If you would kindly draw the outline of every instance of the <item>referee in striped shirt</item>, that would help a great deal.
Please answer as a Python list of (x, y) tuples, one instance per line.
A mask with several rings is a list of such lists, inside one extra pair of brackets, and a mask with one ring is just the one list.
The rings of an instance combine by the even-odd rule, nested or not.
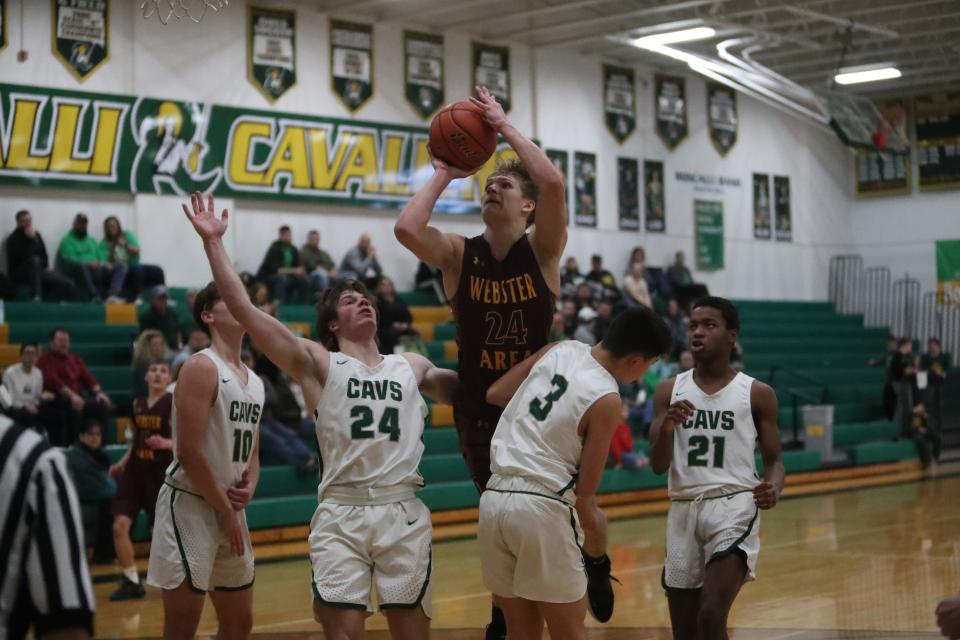
[(94, 600), (85, 552), (78, 500), (62, 454), (35, 432), (14, 424), (8, 417), (0, 416), (0, 640), (24, 638), (31, 626), (35, 637), (64, 639), (87, 638), (93, 634)]

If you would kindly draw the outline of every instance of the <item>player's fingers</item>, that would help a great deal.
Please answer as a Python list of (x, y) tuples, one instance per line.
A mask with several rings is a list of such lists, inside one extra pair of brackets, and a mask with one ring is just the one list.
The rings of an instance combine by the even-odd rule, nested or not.
[(192, 218), (190, 211), (185, 203), (181, 205), (184, 212), (188, 219)]
[(202, 203), (200, 199), (200, 195), (198, 192), (194, 192), (191, 196), (191, 200), (194, 213), (198, 215), (202, 212)]
[(211, 214), (212, 215), (213, 215), (215, 211), (214, 202), (214, 197), (212, 193), (211, 192), (208, 196), (207, 203), (207, 208)]

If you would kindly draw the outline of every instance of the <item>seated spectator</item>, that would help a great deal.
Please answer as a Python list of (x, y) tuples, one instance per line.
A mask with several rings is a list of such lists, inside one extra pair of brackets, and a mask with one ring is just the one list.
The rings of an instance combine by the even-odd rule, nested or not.
[(266, 283), (270, 289), (271, 297), (283, 303), (308, 303), (310, 299), (310, 284), (307, 278), (305, 267), (301, 266), (299, 253), (292, 243), (292, 233), (289, 226), (284, 225), (279, 228), (279, 237), (270, 245), (257, 273), (257, 278)]
[(419, 261), (417, 271), (415, 275), (415, 289), (433, 291), (438, 303), (447, 304), (447, 299), (443, 284), (443, 276), (441, 270), (431, 266), (422, 261)]
[(653, 304), (645, 277), (645, 268), (643, 262), (633, 262), (631, 265), (631, 271), (624, 277), (623, 284), (623, 299), (627, 306), (643, 306), (649, 308), (653, 308)]
[(51, 333), (48, 351), (38, 359), (37, 366), (43, 375), (44, 389), (55, 396), (46, 407), (44, 423), (47, 427), (51, 443), (58, 446), (65, 446), (72, 442), (85, 418), (96, 418), (100, 425), (106, 424), (113, 402), (103, 391), (99, 383), (79, 356), (70, 353), (70, 334), (66, 329), (58, 328)]
[(338, 276), (338, 271), (329, 253), (320, 248), (320, 235), (318, 231), (310, 230), (307, 236), (307, 241), (300, 250), (300, 262), (309, 278), (314, 296), (326, 290)]
[(375, 294), (377, 301), (378, 323), (378, 336), (380, 344), (380, 353), (385, 354), (393, 354), (401, 338), (408, 337), (416, 338), (420, 335), (411, 327), (412, 316), (407, 305), (404, 301), (397, 298), (393, 281), (388, 277), (382, 275), (375, 290)]
[(127, 264), (105, 262), (100, 252), (99, 245), (93, 237), (88, 235), (88, 222), (86, 214), (78, 213), (75, 217), (72, 228), (64, 237), (59, 246), (59, 257), (63, 271), (72, 276), (77, 286), (85, 290), (93, 301), (98, 302), (102, 300), (102, 286), (108, 283), (106, 293), (108, 302), (121, 302), (120, 294), (128, 271)]
[(176, 310), (179, 317), (179, 330), (181, 339), (186, 339), (191, 335), (194, 330), (199, 328), (193, 316), (193, 309), (196, 297), (199, 292), (197, 289), (188, 289), (185, 295), (185, 302), (182, 307), (178, 306)]
[(95, 418), (84, 421), (76, 440), (65, 452), (68, 466), (80, 503), (81, 517), (84, 529), (84, 538), (88, 547), (93, 546), (93, 563), (98, 564), (112, 563), (115, 557), (112, 533), (111, 499), (116, 494), (116, 484), (109, 476), (110, 463), (107, 455), (102, 448), (102, 424)]
[(158, 330), (163, 335), (169, 349), (178, 350), (181, 344), (180, 325), (180, 319), (170, 304), (168, 291), (165, 285), (159, 285), (152, 290), (150, 298), (150, 306), (140, 314), (138, 321), (138, 329), (141, 334), (148, 329)]
[(595, 291), (594, 287), (588, 282), (583, 282), (576, 287), (574, 301), (578, 310), (587, 307), (592, 307), (600, 296), (599, 295), (600, 291)]
[[(951, 363), (948, 355), (942, 352), (940, 340), (935, 337), (928, 339), (928, 351), (919, 359), (919, 370), (927, 375), (925, 388), (919, 390), (918, 397), (921, 398), (926, 411), (927, 427), (935, 436), (938, 441), (942, 430), (942, 392)], [(935, 457), (939, 458), (939, 446), (938, 444)]]
[(613, 304), (610, 300), (604, 299), (598, 302), (596, 306), (597, 317), (594, 322), (594, 336), (597, 343), (601, 342), (606, 334), (613, 319)]
[(667, 272), (667, 279), (673, 293), (677, 298), (683, 308), (687, 308), (690, 302), (695, 299), (704, 296), (708, 294), (707, 286), (694, 282), (690, 271), (685, 264), (685, 255), (683, 251), (678, 251), (675, 255), (675, 261), (669, 268)]
[(33, 225), (32, 216), (28, 210), (19, 210), (16, 215), (16, 228), (8, 237), (6, 243), (6, 251), (9, 276), (18, 283), (26, 285), (29, 297), (36, 301), (44, 299), (55, 300), (74, 299), (77, 294), (76, 288), (70, 279), (52, 269), (43, 238)]
[(592, 307), (584, 306), (579, 311), (577, 315), (578, 319), (578, 324), (573, 336), (574, 339), (589, 345), (595, 345), (596, 341), (594, 327), (597, 313)]
[(564, 340), (567, 336), (565, 334), (565, 319), (563, 314), (559, 311), (554, 313), (548, 337), (548, 342), (552, 343)]
[(572, 338), (577, 328), (578, 320), (577, 316), (578, 310), (576, 301), (571, 298), (564, 298), (561, 304), (560, 314), (562, 315), (564, 324), (563, 327), (563, 333), (566, 338)]
[(147, 396), (149, 391), (146, 376), (152, 363), (156, 361), (166, 362), (169, 366), (173, 358), (168, 353), (167, 345), (163, 335), (160, 331), (153, 329), (147, 329), (142, 332), (138, 338), (134, 351), (131, 365), (132, 369), (132, 388), (134, 397)]
[(610, 292), (614, 292), (617, 297), (620, 295), (615, 278), (610, 272), (603, 267), (603, 261), (602, 256), (598, 254), (594, 254), (591, 259), (591, 270), (585, 275), (585, 280), (599, 284), (602, 287), (605, 293)]
[(259, 309), (270, 315), (276, 317), (278, 308), (278, 302), (270, 300), (270, 289), (263, 283), (258, 281), (254, 281), (248, 290), (248, 294), (253, 304)]
[(137, 237), (131, 230), (123, 230), (119, 219), (115, 216), (108, 216), (103, 223), (104, 235), (99, 247), (102, 260), (107, 263), (115, 264), (122, 263), (128, 266), (127, 286), (134, 299), (138, 299), (145, 288), (164, 284), (165, 280), (163, 269), (158, 266), (141, 264), (139, 242)]
[(371, 242), (371, 238), (366, 232), (359, 237), (357, 245), (348, 250), (342, 260), (340, 268), (340, 275), (342, 279), (353, 279), (361, 281), (371, 290), (375, 287), (377, 281), (382, 274), (382, 269), (376, 257), (376, 251)]
[(643, 453), (635, 451), (632, 432), (628, 421), (630, 413), (631, 405), (627, 400), (622, 400), (622, 418), (611, 439), (608, 466), (617, 469), (626, 469), (639, 470), (649, 465), (649, 459)]
[(582, 282), (584, 278), (580, 272), (576, 258), (570, 255), (566, 260), (565, 264), (561, 272), (561, 288), (570, 288), (571, 291)]
[(694, 365), (694, 361), (692, 353), (689, 349), (685, 349), (680, 352), (678, 360), (678, 365), (677, 374), (693, 369)]
[(186, 344), (180, 351), (176, 353), (172, 361), (173, 380), (177, 378), (181, 366), (193, 355), (210, 346), (210, 338), (204, 330), (195, 327), (190, 333)]
[(689, 318), (683, 313), (676, 298), (671, 298), (668, 303), (666, 312), (664, 319), (670, 330), (673, 340), (674, 354), (677, 354), (687, 347)]
[(5, 408), (5, 413), (20, 425), (36, 428), (41, 426), (41, 404), (53, 400), (53, 395), (43, 390), (43, 376), (39, 368), (35, 366), (39, 353), (39, 346), (35, 343), (22, 343), (20, 349), (20, 362), (9, 366), (3, 373), (2, 382), (4, 387), (10, 395), (11, 405)]

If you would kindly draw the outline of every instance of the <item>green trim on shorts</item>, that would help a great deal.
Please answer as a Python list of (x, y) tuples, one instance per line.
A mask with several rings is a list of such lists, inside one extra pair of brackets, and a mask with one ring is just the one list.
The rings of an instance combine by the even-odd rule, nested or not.
[(558, 497), (529, 491), (515, 490), (503, 490), (487, 488), (486, 491), (508, 494), (520, 494), (536, 496), (559, 502), (567, 506), (571, 506), (569, 502)]
[(172, 490), (182, 492), (193, 496), (205, 501), (202, 495), (189, 491), (179, 488), (165, 481), (164, 484), (172, 489)]
[(727, 498), (747, 492), (751, 492), (753, 489), (745, 489), (726, 494), (716, 496), (699, 498), (688, 498), (678, 499), (670, 498), (670, 502), (695, 502), (698, 500), (714, 500), (722, 498)]
[(585, 555), (579, 540), (579, 536), (577, 531), (576, 524), (575, 512), (574, 508), (568, 505), (568, 507), (570, 514), (570, 522), (574, 535), (574, 540), (577, 547), (581, 552), (581, 555)]
[(566, 485), (559, 491), (557, 493), (562, 496), (562, 495), (575, 486), (577, 480), (577, 476), (573, 476), (568, 484)]
[(733, 543), (727, 548), (713, 554), (706, 564), (722, 557), (738, 551), (746, 557), (746, 554), (739, 546), (751, 532), (759, 513), (759, 508), (755, 508), (755, 512), (753, 517), (749, 523), (745, 532)]
[(325, 601), (319, 593), (311, 571), (311, 585), (314, 597), (321, 605), (337, 608), (346, 609), (367, 610), (367, 606), (363, 604), (353, 603)]
[(431, 543), (428, 558), (428, 563), (426, 579), (420, 591), (418, 596), (414, 602), (409, 604), (399, 603), (384, 603), (379, 605), (379, 609), (414, 609), (421, 605), (422, 600), (426, 593), (430, 580), (432, 572), (432, 545)]
[(236, 592), (246, 590), (253, 587), (255, 580), (255, 576), (248, 584), (240, 586), (234, 587), (214, 587), (213, 591), (222, 592)]
[(190, 569), (177, 525), (174, 508), (174, 502), (178, 489), (172, 487), (170, 506), (171, 518), (175, 533), (175, 538), (177, 543), (180, 556), (186, 575), (187, 580), (189, 587), (193, 592), (203, 594), (206, 592), (194, 586)]

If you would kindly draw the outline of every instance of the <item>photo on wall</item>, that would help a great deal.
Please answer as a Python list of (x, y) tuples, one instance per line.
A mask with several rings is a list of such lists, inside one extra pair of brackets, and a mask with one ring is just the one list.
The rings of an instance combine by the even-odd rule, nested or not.
[(665, 221), (664, 167), (663, 162), (644, 160), (644, 194), (645, 216), (645, 228), (647, 232), (665, 232), (666, 228)]
[(248, 79), (269, 102), (273, 103), (297, 82), (296, 60), (296, 14), (292, 11), (272, 9), (248, 6), (247, 57)]
[(792, 216), (791, 207), (790, 184), (789, 177), (775, 176), (774, 181), (775, 223), (775, 235), (776, 241), (788, 242), (792, 241)]
[(637, 159), (632, 158), (618, 157), (617, 162), (618, 188), (618, 229), (635, 231), (640, 229), (639, 212), (639, 165)]
[(570, 195), (569, 153), (566, 150), (546, 149), (545, 153), (557, 170), (563, 175), (566, 198), (565, 198), (567, 210), (567, 224), (569, 224), (570, 216), (573, 210), (572, 201)]
[(753, 173), (753, 203), (754, 237), (757, 239), (769, 240), (772, 236), (771, 227), (771, 210), (770, 187), (769, 175), (765, 174)]
[(577, 226), (592, 227), (597, 227), (596, 184), (596, 155), (592, 153), (576, 152), (574, 162), (575, 206), (575, 222)]

